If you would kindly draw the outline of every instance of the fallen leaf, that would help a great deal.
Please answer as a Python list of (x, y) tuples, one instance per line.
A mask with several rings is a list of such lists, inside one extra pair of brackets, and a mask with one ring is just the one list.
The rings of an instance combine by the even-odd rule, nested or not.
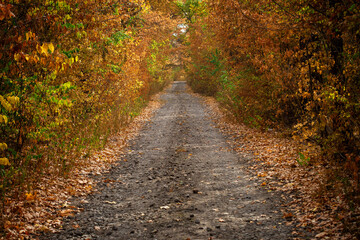
[(288, 219), (293, 217), (293, 214), (290, 212), (286, 212), (283, 214), (283, 218)]
[(67, 209), (60, 211), (59, 214), (61, 217), (72, 216), (74, 216), (73, 210), (71, 209)]
[(75, 230), (76, 229), (81, 227), (77, 224), (72, 226)]
[(37, 196), (31, 193), (25, 193), (26, 197), (26, 201), (34, 201), (36, 197)]
[(318, 238), (322, 238), (328, 234), (325, 232), (323, 232), (318, 234), (314, 237)]

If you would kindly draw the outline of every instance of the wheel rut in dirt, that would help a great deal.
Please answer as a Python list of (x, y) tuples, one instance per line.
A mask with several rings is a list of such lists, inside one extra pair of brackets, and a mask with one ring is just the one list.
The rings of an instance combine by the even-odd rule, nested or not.
[(98, 191), (85, 199), (74, 199), (72, 203), (85, 210), (65, 220), (63, 228), (59, 233), (42, 236), (41, 239), (182, 239), (290, 239), (292, 227), (287, 225), (280, 210), (280, 197), (275, 193), (266, 192), (258, 181), (248, 180), (251, 176), (246, 170), (249, 159), (232, 152), (225, 138), (213, 124), (201, 100), (186, 91), (186, 82), (174, 82), (171, 88), (162, 95), (162, 100), (166, 103), (156, 111), (154, 116), (144, 127), (128, 149), (128, 153), (107, 173), (102, 176), (97, 187)]

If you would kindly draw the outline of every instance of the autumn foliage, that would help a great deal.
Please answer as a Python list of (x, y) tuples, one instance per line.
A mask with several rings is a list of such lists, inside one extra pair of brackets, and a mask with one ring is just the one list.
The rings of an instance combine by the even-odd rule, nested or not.
[[(353, 206), (359, 204), (360, 137), (359, 133), (360, 113), (360, 86), (359, 82), (360, 50), (360, 4), (354, 0), (338, 1), (288, 0), (284, 1), (262, 0), (258, 1), (216, 0), (200, 1), (207, 8), (207, 13), (193, 21), (188, 21), (191, 28), (188, 40), (189, 54), (187, 69), (190, 77), (188, 81), (195, 91), (214, 96), (241, 121), (258, 128), (289, 128), (293, 137), (310, 146), (303, 152), (299, 153), (299, 162), (303, 165), (321, 163), (325, 169), (329, 169), (329, 189), (333, 188), (335, 182), (340, 183), (349, 199), (349, 204)], [(322, 156), (310, 159), (308, 154), (314, 146), (321, 146)], [(188, 0), (189, 3), (198, 1)]]
[(38, 179), (45, 174), (57, 174), (66, 175), (79, 159), (86, 159), (92, 149), (101, 147), (105, 144), (109, 135), (120, 130), (137, 114), (148, 99), (150, 94), (161, 90), (171, 79), (171, 72), (162, 69), (170, 48), (170, 37), (175, 25), (167, 14), (154, 11), (148, 2), (120, 0), (115, 1), (73, 0), (62, 1), (14, 0), (6, 0), (0, 2), (0, 26), (1, 30), (0, 69), (0, 190), (2, 209), (6, 208), (6, 199), (17, 196), (25, 198), (30, 189), (34, 188)]
[[(181, 36), (187, 51), (184, 57), (190, 86), (197, 92), (213, 96), (239, 120), (253, 127), (264, 129), (275, 128), (290, 129), (291, 135), (303, 144), (298, 161), (300, 165), (318, 164), (328, 171), (329, 177), (324, 185), (327, 190), (334, 190), (336, 184), (340, 184), (351, 209), (359, 205), (360, 163), (360, 5), (356, 0), (328, 0), (324, 1), (308, 0), (246, 0), (184, 0), (173, 4), (173, 0), (45, 0), (1, 0), (0, 5), (0, 79), (0, 195), (3, 212), (10, 197), (27, 198), (41, 176), (48, 175), (67, 175), (80, 158), (84, 160), (93, 149), (102, 147), (110, 134), (120, 131), (140, 110), (151, 94), (160, 90), (171, 80), (173, 72), (166, 67), (170, 62), (171, 42), (170, 37), (176, 23), (173, 16), (182, 15), (189, 27), (186, 36)], [(321, 147), (322, 155), (310, 154), (317, 147)]]

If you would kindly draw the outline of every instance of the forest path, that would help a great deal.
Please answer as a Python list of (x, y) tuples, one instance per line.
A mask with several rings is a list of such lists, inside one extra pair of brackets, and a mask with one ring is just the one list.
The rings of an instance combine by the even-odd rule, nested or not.
[(63, 230), (59, 233), (41, 236), (41, 239), (190, 239), (291, 239), (292, 227), (287, 225), (280, 208), (280, 198), (278, 193), (269, 192), (256, 180), (251, 180), (251, 175), (246, 170), (248, 165), (249, 157), (240, 156), (231, 150), (224, 135), (214, 127), (206, 108), (199, 98), (187, 92), (186, 82), (175, 82), (160, 98), (166, 103), (155, 112), (154, 116), (144, 127), (137, 138), (133, 140), (124, 158), (107, 173), (101, 176), (101, 180), (97, 186), (98, 191), (85, 199), (74, 199), (72, 204), (84, 209), (82, 212), (65, 220)]

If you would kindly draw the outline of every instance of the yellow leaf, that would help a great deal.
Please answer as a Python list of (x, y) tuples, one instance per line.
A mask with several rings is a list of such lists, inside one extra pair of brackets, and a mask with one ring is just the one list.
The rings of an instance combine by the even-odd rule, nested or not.
[(8, 148), (7, 144), (5, 143), (0, 143), (0, 150), (4, 151), (5, 150)]
[(9, 166), (10, 166), (10, 163), (8, 159), (6, 158), (0, 158), (0, 165)]
[(40, 48), (41, 49), (40, 52), (41, 53), (45, 54), (47, 57), (48, 53), (48, 44), (44, 43)]
[(260, 185), (263, 186), (264, 186), (268, 183), (264, 182)]
[(22, 56), (18, 53), (16, 53), (15, 55), (14, 53), (14, 58), (17, 62), (20, 61), (21, 57)]
[(8, 120), (7, 116), (3, 115), (0, 115), (0, 123), (3, 123), (3, 121), (6, 125), (8, 121)]
[(20, 100), (19, 97), (15, 96), (12, 98), (14, 99), (14, 103), (17, 104), (21, 101)]
[(12, 107), (8, 101), (7, 100), (6, 101), (4, 97), (0, 95), (0, 102), (3, 107), (8, 111), (11, 111), (12, 109)]
[(18, 103), (19, 103), (19, 97), (15, 96), (9, 96), (8, 98), (7, 96), (7, 101), (12, 104), (15, 105)]
[(33, 35), (34, 34), (30, 31), (26, 33), (26, 40), (28, 41)]
[(75, 62), (78, 62), (78, 56), (75, 57)]
[(54, 47), (53, 43), (50, 43), (48, 46), (49, 50), (53, 53), (54, 51)]
[(39, 44), (37, 44), (36, 47), (37, 52), (40, 53), (41, 53), (41, 48)]

